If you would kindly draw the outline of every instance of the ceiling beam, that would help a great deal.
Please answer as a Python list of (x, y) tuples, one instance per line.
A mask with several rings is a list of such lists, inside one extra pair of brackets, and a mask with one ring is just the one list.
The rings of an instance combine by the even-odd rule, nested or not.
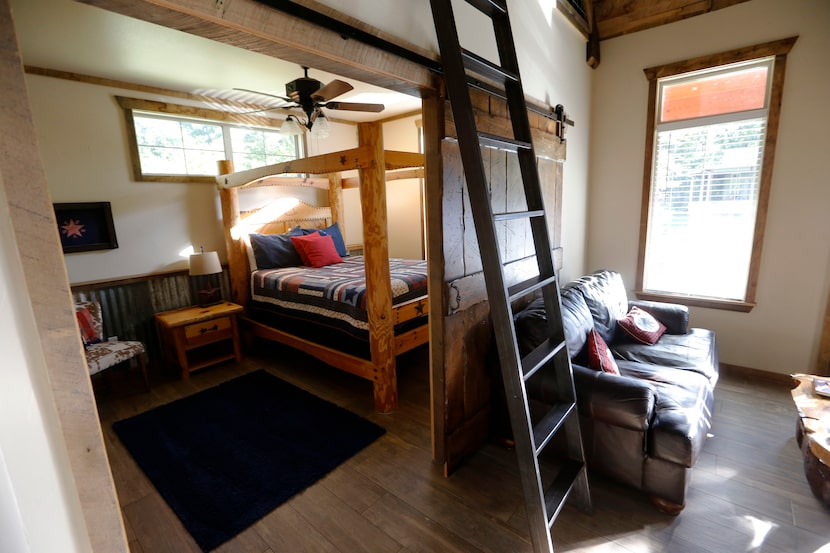
[(592, 5), (600, 38), (604, 40), (650, 28), (725, 8), (749, 0), (593, 0)]
[[(434, 89), (435, 83), (432, 73), (423, 66), (380, 49), (345, 37), (338, 33), (274, 9), (253, 0), (235, 0), (231, 2), (217, 2), (213, 0), (75, 0), (117, 13), (290, 62), (339, 75), (391, 90), (419, 97), (421, 89)], [(436, 54), (394, 38), (380, 30), (311, 0), (299, 0), (296, 2), (369, 33), (375, 34), (431, 59), (438, 59)]]

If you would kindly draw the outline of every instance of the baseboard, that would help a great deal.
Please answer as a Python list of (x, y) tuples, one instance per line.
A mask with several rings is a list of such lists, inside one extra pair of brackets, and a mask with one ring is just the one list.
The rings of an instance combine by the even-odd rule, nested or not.
[(724, 363), (720, 363), (720, 370), (721, 374), (726, 374), (732, 377), (748, 380), (761, 381), (771, 384), (779, 385), (790, 389), (794, 387), (795, 383), (789, 374), (777, 373), (746, 367)]

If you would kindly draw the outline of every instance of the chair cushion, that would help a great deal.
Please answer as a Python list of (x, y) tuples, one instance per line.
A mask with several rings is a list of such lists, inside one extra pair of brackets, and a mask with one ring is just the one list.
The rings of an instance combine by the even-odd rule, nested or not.
[(145, 349), (143, 343), (139, 341), (109, 341), (91, 345), (85, 350), (90, 375), (96, 374), (119, 363), (126, 361), (136, 356), (144, 353)]

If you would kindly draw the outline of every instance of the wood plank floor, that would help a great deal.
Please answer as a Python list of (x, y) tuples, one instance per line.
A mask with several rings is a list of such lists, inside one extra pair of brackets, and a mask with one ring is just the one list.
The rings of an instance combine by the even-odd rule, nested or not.
[[(388, 433), (310, 488), (290, 500), (215, 551), (221, 553), (339, 552), (344, 553), (412, 553), (416, 552), (531, 553), (514, 453), (494, 444), (487, 445), (447, 480), (431, 462), (429, 427), (429, 384), (426, 348), (407, 354), (399, 365), (401, 408), (391, 416), (373, 413), (371, 384), (326, 366), (302, 354), (275, 344), (261, 344), (240, 363), (227, 363), (195, 373), (185, 382), (160, 369), (152, 372), (153, 390), (145, 392), (137, 371), (119, 371), (94, 383), (104, 434), (132, 553), (199, 552), (197, 546), (110, 429), (113, 422), (261, 368), (385, 426)], [(693, 473), (686, 509), (676, 518), (658, 513), (642, 494), (596, 477), (591, 478), (594, 512), (589, 515), (567, 505), (553, 528), (556, 552), (717, 553), (741, 552), (830, 553), (830, 513), (811, 493), (804, 478), (800, 453), (795, 442), (795, 411), (788, 390), (761, 382), (747, 382), (724, 376), (718, 386), (713, 432)]]

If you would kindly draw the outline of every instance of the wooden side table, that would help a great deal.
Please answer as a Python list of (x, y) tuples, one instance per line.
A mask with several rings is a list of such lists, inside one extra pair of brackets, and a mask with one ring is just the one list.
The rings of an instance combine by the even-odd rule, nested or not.
[(237, 320), (237, 315), (243, 311), (242, 306), (229, 302), (223, 302), (216, 305), (204, 307), (196, 306), (158, 313), (154, 317), (159, 328), (166, 359), (169, 364), (178, 363), (183, 379), (189, 378), (190, 372), (212, 365), (233, 359), (241, 361), (241, 351)]
[(797, 383), (797, 387), (791, 390), (794, 402), (797, 408), (799, 417), (797, 425), (796, 438), (804, 456), (804, 465), (805, 475), (814, 495), (830, 508), (830, 399), (815, 394), (813, 390), (813, 378), (827, 378), (813, 375), (797, 374), (792, 376)]

